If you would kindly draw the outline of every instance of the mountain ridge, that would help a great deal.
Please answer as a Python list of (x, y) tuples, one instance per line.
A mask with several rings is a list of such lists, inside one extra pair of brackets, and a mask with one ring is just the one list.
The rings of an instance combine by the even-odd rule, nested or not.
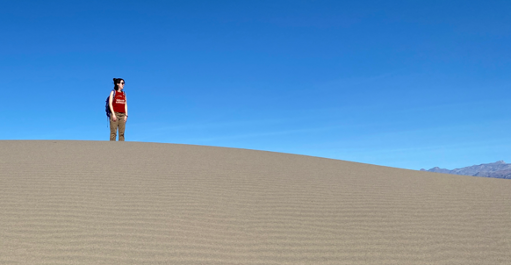
[(511, 179), (511, 163), (507, 163), (502, 160), (496, 162), (470, 166), (451, 170), (443, 168), (435, 167), (428, 170), (422, 169), (419, 171), (425, 171), (429, 172), (450, 174), (461, 175), (476, 176), (483, 177), (496, 178), (507, 179)]

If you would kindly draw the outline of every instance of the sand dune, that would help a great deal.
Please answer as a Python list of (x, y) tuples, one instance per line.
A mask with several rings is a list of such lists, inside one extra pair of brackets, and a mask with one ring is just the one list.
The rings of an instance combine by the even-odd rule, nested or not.
[(406, 170), (306, 156), (238, 149), (154, 143), (69, 141), (0, 141), (0, 264), (407, 264), (511, 264), (511, 180), (449, 175)]

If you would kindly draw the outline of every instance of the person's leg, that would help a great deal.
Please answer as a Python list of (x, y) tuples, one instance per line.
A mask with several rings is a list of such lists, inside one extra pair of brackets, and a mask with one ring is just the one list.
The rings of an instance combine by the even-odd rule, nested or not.
[(126, 114), (122, 113), (121, 114), (116, 117), (118, 117), (119, 131), (119, 141), (124, 141), (125, 139), (124, 135), (125, 133), (125, 122), (124, 117), (125, 119), (125, 115)]
[(117, 131), (118, 125), (118, 121), (120, 120), (114, 121), (112, 119), (112, 115), (115, 115), (115, 113), (113, 113), (111, 114), (110, 123), (110, 141), (116, 141)]

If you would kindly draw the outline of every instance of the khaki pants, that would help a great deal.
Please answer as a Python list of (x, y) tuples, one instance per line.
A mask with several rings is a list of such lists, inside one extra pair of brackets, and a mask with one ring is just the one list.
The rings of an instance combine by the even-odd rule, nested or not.
[[(125, 139), (124, 135), (125, 131), (125, 120), (124, 122), (125, 113), (123, 113), (115, 112), (115, 113), (111, 115), (110, 122), (110, 141), (116, 141), (117, 131), (118, 129), (119, 133), (119, 141), (124, 141)], [(113, 122), (112, 117), (114, 115), (116, 115), (117, 120)]]

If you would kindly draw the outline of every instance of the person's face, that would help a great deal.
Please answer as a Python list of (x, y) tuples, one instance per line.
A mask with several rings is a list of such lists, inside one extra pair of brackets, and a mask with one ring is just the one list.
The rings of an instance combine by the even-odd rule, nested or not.
[(122, 90), (124, 86), (124, 82), (125, 81), (121, 80), (117, 83), (119, 89), (121, 89)]

